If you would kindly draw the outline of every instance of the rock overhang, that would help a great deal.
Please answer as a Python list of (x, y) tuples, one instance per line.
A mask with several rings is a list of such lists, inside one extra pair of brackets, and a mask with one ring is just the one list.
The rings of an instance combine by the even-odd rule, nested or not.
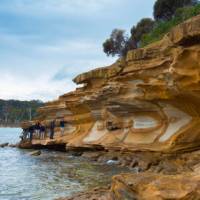
[[(126, 148), (132, 150), (138, 150), (143, 149), (157, 151), (175, 151), (194, 147), (195, 148), (200, 145), (200, 133), (199, 129), (200, 115), (199, 103), (200, 97), (200, 47), (198, 38), (200, 37), (200, 16), (196, 16), (172, 29), (162, 40), (143, 48), (130, 51), (125, 58), (122, 58), (110, 66), (95, 69), (77, 76), (73, 81), (78, 84), (85, 84), (83, 88), (77, 90), (63, 95), (57, 100), (48, 104), (40, 109), (40, 114), (39, 119), (43, 121), (52, 120), (64, 117), (69, 123), (69, 128), (66, 127), (66, 135), (62, 139), (68, 146), (85, 146), (100, 145), (107, 148)], [(59, 127), (55, 130), (59, 133)], [(60, 140), (60, 137), (54, 140)]]

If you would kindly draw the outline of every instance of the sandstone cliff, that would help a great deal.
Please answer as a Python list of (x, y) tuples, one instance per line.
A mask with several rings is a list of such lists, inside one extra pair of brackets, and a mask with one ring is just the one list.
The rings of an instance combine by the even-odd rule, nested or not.
[[(38, 120), (48, 127), (51, 120), (56, 120), (55, 139), (32, 139), (32, 145), (51, 145), (64, 144), (68, 148), (83, 148), (117, 150), (121, 152), (132, 151), (144, 151), (141, 158), (138, 153), (130, 153), (126, 161), (130, 167), (139, 167), (139, 174), (124, 174), (113, 177), (112, 184), (110, 191), (98, 190), (91, 193), (80, 194), (72, 199), (110, 199), (115, 200), (130, 199), (185, 199), (200, 199), (200, 185), (199, 166), (200, 156), (199, 151), (182, 155), (177, 153), (199, 149), (200, 145), (200, 16), (197, 16), (177, 26), (160, 41), (146, 47), (128, 52), (126, 58), (120, 59), (113, 65), (97, 69), (81, 74), (74, 78), (74, 82), (82, 85), (74, 91), (60, 96), (58, 100), (53, 101), (40, 108)], [(66, 123), (64, 137), (60, 133), (59, 120), (64, 117)], [(167, 155), (172, 155), (173, 159), (169, 159)], [(122, 153), (121, 157), (126, 156)]]
[(200, 16), (197, 16), (176, 27), (160, 41), (144, 48), (134, 50), (129, 52), (126, 58), (120, 59), (111, 66), (100, 68), (81, 74), (74, 78), (74, 82), (83, 86), (74, 91), (60, 96), (59, 99), (46, 104), (45, 106), (39, 109), (39, 120), (48, 125), (51, 120), (56, 119), (58, 122), (60, 118), (64, 117), (67, 122), (65, 129), (65, 136), (61, 137), (59, 127), (56, 130), (56, 135), (55, 139), (33, 140), (32, 144), (42, 144), (42, 145), (63, 143), (68, 147), (101, 147), (109, 149), (147, 150), (158, 151), (174, 151), (199, 147), (200, 143), (200, 74)]

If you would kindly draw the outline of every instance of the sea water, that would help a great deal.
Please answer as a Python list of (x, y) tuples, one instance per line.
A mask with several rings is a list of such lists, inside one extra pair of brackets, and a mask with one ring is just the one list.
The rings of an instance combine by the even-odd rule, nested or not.
[[(126, 172), (127, 169), (120, 168), (116, 166), (105, 165), (93, 162), (89, 162), (80, 157), (74, 157), (64, 152), (46, 150), (42, 150), (42, 154), (39, 156), (33, 156), (29, 155), (30, 150), (24, 150), (16, 148), (7, 147), (3, 148), (0, 148), (0, 200), (51, 200), (60, 197), (67, 197), (77, 192), (86, 190), (91, 188), (108, 184), (110, 181), (112, 176), (121, 172)], [(0, 128), (0, 144), (5, 142), (14, 143), (18, 142), (21, 129), (15, 128)]]

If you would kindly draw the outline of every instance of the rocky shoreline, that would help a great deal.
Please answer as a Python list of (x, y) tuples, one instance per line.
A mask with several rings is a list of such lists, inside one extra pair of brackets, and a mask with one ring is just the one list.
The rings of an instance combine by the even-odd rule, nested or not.
[[(76, 157), (81, 157), (89, 162), (96, 162), (102, 164), (106, 164), (115, 166), (126, 167), (130, 169), (132, 173), (121, 174), (113, 177), (109, 185), (92, 189), (78, 193), (71, 197), (61, 198), (56, 200), (121, 200), (125, 199), (129, 200), (140, 199), (144, 200), (165, 199), (181, 199), (188, 200), (192, 199), (196, 200), (200, 200), (200, 150), (186, 152), (166, 153), (159, 152), (139, 151), (135, 152), (127, 151), (97, 151), (75, 149), (65, 152)], [(18, 147), (17, 145), (13, 145), (8, 143), (0, 144), (0, 147)], [(29, 155), (38, 156), (42, 153), (38, 150), (29, 153)], [(39, 148), (37, 145), (37, 147), (31, 146), (30, 149)]]
[[(132, 200), (136, 199), (140, 200), (181, 199), (188, 200), (192, 199), (196, 200), (200, 200), (200, 150), (170, 153), (142, 151), (113, 151), (97, 150), (99, 151), (74, 148), (70, 150), (66, 150), (66, 154), (72, 155), (76, 157), (81, 157), (89, 162), (96, 162), (100, 164), (105, 164), (129, 168), (132, 173), (121, 174), (113, 177), (109, 185), (103, 187), (93, 188), (89, 190), (78, 193), (71, 197), (61, 198), (56, 200), (124, 200), (122, 199)], [(36, 146), (37, 150), (40, 147)], [(34, 146), (30, 147), (34, 149)]]
[(122, 166), (126, 166), (133, 170), (133, 173), (126, 174), (122, 174), (112, 177), (111, 186), (96, 188), (83, 192), (77, 194), (72, 197), (57, 199), (61, 200), (121, 200), (125, 199), (129, 200), (140, 199), (148, 200), (163, 199), (191, 199), (200, 200), (200, 150), (196, 151), (176, 154), (166, 154), (151, 152), (84, 152), (81, 156), (92, 161), (103, 163), (106, 163), (110, 160), (118, 160), (119, 162), (114, 164)]
[(8, 147), (17, 148), (19, 147), (19, 143), (13, 144), (11, 144), (7, 142), (5, 143), (0, 144), (0, 148)]

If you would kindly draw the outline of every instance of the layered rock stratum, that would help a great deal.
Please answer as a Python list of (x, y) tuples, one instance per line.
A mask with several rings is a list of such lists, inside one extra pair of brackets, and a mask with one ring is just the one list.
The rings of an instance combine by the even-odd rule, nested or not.
[[(73, 91), (60, 96), (59, 99), (48, 103), (39, 109), (39, 115), (38, 119), (47, 125), (53, 120), (57, 120), (58, 124), (56, 131), (55, 138), (51, 140), (47, 138), (44, 140), (33, 139), (32, 145), (46, 145), (65, 144), (67, 148), (80, 148), (101, 149), (125, 151), (144, 151), (166, 153), (173, 153), (198, 150), (200, 146), (200, 16), (197, 16), (175, 27), (158, 42), (152, 44), (144, 48), (129, 51), (126, 57), (118, 60), (110, 66), (100, 68), (81, 74), (74, 78), (74, 82), (82, 86)], [(111, 189), (111, 199), (200, 199), (199, 186), (199, 167), (196, 173), (190, 172), (174, 175), (165, 175), (153, 172), (141, 175), (133, 174), (120, 175), (113, 178), (113, 183)], [(63, 116), (67, 123), (64, 136), (60, 137), (59, 121)], [(174, 185), (173, 189), (170, 184)]]

